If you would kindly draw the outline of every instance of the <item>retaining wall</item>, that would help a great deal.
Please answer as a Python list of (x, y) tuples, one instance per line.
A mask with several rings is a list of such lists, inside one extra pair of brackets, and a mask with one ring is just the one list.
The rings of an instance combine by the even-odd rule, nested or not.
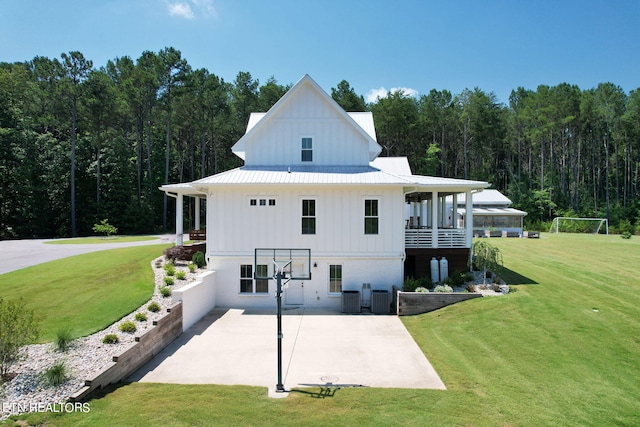
[(471, 293), (437, 293), (431, 292), (427, 293), (413, 292), (405, 292), (397, 291), (397, 315), (411, 315), (420, 314), (436, 310), (449, 305), (475, 298), (483, 297), (481, 294)]
[(182, 308), (183, 314), (182, 331), (184, 332), (209, 312), (215, 307), (216, 300), (215, 296), (216, 292), (216, 271), (208, 271), (199, 275), (195, 282), (178, 289), (172, 291), (172, 297), (174, 301), (179, 301), (183, 303)]
[(183, 332), (182, 322), (183, 318), (182, 302), (177, 302), (167, 309), (167, 314), (158, 320), (153, 322), (153, 327), (145, 331), (141, 336), (135, 336), (135, 344), (119, 355), (114, 357), (112, 362), (91, 378), (85, 380), (85, 386), (69, 397), (71, 401), (80, 401), (94, 391), (107, 385), (119, 382), (133, 373), (157, 354)]

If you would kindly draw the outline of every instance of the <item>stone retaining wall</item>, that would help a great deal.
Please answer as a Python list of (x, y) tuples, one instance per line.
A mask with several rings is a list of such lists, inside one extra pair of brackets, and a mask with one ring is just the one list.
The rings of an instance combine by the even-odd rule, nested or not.
[(135, 337), (135, 344), (119, 355), (113, 357), (113, 361), (90, 379), (85, 380), (85, 386), (71, 396), (70, 400), (75, 402), (85, 398), (94, 391), (107, 385), (119, 382), (133, 373), (157, 354), (182, 333), (182, 302), (177, 302), (167, 309), (167, 314), (158, 320), (153, 322), (153, 326), (140, 336)]
[(405, 292), (397, 291), (397, 315), (411, 315), (420, 314), (436, 310), (449, 305), (475, 298), (482, 297), (482, 294), (472, 293), (435, 293)]

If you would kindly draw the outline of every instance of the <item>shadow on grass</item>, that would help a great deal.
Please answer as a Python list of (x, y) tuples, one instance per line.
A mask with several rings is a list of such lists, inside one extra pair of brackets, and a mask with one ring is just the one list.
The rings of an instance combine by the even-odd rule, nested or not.
[(320, 391), (315, 391), (304, 389), (291, 389), (290, 392), (305, 394), (312, 398), (323, 399), (329, 397), (334, 397), (336, 392), (343, 388), (367, 387), (362, 385), (356, 384), (337, 384), (327, 383), (325, 384), (300, 384), (301, 386), (310, 387), (318, 387)]
[(513, 285), (534, 285), (539, 283), (528, 277), (522, 275), (516, 272), (505, 267), (503, 267), (500, 274), (508, 284)]

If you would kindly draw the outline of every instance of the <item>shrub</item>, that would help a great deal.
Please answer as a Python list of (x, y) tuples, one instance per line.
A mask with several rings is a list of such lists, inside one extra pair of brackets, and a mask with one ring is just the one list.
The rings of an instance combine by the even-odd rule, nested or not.
[(136, 331), (137, 329), (135, 325), (132, 321), (123, 321), (119, 326), (119, 330), (122, 332), (132, 333)]
[(164, 280), (165, 284), (170, 286), (173, 285), (174, 285), (174, 281), (173, 277), (165, 277)]
[(169, 276), (174, 276), (176, 272), (175, 265), (172, 263), (167, 263), (163, 267), (168, 277)]
[(114, 234), (116, 234), (118, 229), (114, 226), (110, 224), (109, 224), (107, 219), (103, 219), (100, 223), (94, 224), (93, 229), (93, 231), (97, 233), (101, 233), (105, 235), (105, 237), (108, 237)]
[(178, 259), (184, 259), (185, 257), (186, 252), (184, 248), (184, 246), (174, 246), (176, 247), (167, 248), (164, 252), (165, 257), (170, 261), (174, 261)]
[(148, 310), (152, 312), (156, 312), (160, 311), (161, 307), (160, 306), (157, 302), (153, 301), (147, 307)]
[(18, 304), (0, 298), (0, 375), (3, 379), (8, 375), (10, 366), (19, 359), (21, 347), (34, 341), (39, 337), (39, 324), (34, 314), (33, 310), (27, 310), (21, 298)]
[(445, 284), (448, 284), (453, 287), (459, 287), (464, 285), (466, 281), (473, 280), (472, 274), (470, 279), (467, 279), (468, 275), (466, 274), (470, 272), (467, 272), (456, 271), (447, 279), (451, 279), (447, 281), (445, 281)]
[(102, 341), (105, 344), (115, 344), (119, 342), (119, 339), (117, 335), (115, 334), (108, 334), (106, 335), (105, 335)]
[(495, 292), (501, 292), (500, 288), (500, 284), (498, 283), (494, 283), (492, 286), (492, 290)]
[(186, 278), (186, 272), (182, 271), (177, 271), (176, 274), (176, 279), (181, 280), (185, 280)]
[(475, 293), (477, 291), (476, 286), (475, 284), (471, 283), (469, 284), (467, 284), (465, 288), (469, 293)]
[(206, 263), (205, 260), (205, 256), (203, 252), (202, 251), (198, 251), (192, 255), (192, 262), (199, 268), (200, 268), (204, 267)]
[(403, 291), (408, 292), (414, 292), (415, 290), (419, 285), (418, 280), (412, 277), (408, 277), (405, 281), (403, 287)]
[(55, 340), (56, 349), (61, 352), (65, 352), (69, 347), (72, 340), (72, 333), (70, 328), (63, 328), (58, 330), (56, 334), (56, 342)]
[(450, 286), (446, 285), (439, 285), (435, 287), (434, 292), (443, 293), (449, 293), (453, 292), (453, 290)]
[(171, 296), (172, 292), (172, 291), (169, 287), (165, 286), (163, 286), (160, 290), (161, 295), (165, 298)]
[(621, 233), (621, 238), (626, 239), (630, 239), (632, 235), (629, 231), (625, 231)]
[(194, 273), (197, 267), (193, 262), (189, 262), (187, 266), (190, 272), (193, 273)]
[(430, 277), (425, 276), (418, 279), (418, 287), (423, 287), (429, 289), (433, 289), (434, 285)]
[(420, 287), (420, 286), (415, 289), (415, 292), (424, 293), (428, 293), (429, 291), (430, 290), (424, 287)]
[(67, 380), (67, 371), (64, 362), (59, 362), (47, 369), (44, 374), (47, 383), (51, 386), (57, 386), (63, 383)]
[(135, 320), (140, 322), (147, 321), (147, 316), (146, 314), (142, 312), (137, 312), (135, 316)]

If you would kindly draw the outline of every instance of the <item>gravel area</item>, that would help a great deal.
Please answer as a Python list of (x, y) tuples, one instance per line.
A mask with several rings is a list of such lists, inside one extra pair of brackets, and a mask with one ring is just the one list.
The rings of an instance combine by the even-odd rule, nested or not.
[[(63, 353), (56, 350), (53, 343), (38, 344), (26, 346), (22, 349), (24, 358), (11, 367), (11, 373), (17, 376), (0, 386), (0, 400), (1, 404), (0, 421), (13, 414), (38, 410), (51, 405), (45, 410), (74, 409), (70, 406), (64, 404), (70, 396), (84, 386), (84, 382), (110, 363), (113, 357), (122, 353), (134, 344), (134, 338), (153, 326), (152, 322), (166, 314), (166, 309), (172, 305), (172, 298), (163, 298), (159, 289), (165, 285), (164, 255), (151, 262), (151, 266), (155, 275), (155, 288), (153, 298), (136, 310), (103, 330), (89, 336), (74, 340), (67, 351)], [(44, 371), (62, 361), (66, 368), (68, 379), (58, 387), (49, 386), (43, 377)], [(176, 262), (176, 271), (185, 271), (185, 280), (175, 280), (170, 289), (177, 289), (194, 281), (201, 271), (190, 272), (186, 263)], [(126, 333), (119, 331), (119, 325), (126, 320), (133, 321), (137, 328), (136, 333)], [(116, 334), (120, 341), (115, 344), (104, 344), (102, 340), (106, 334)], [(156, 301), (162, 309), (156, 313), (149, 311), (147, 307), (151, 301)], [(134, 315), (141, 311), (147, 315), (147, 321), (136, 321)]]

